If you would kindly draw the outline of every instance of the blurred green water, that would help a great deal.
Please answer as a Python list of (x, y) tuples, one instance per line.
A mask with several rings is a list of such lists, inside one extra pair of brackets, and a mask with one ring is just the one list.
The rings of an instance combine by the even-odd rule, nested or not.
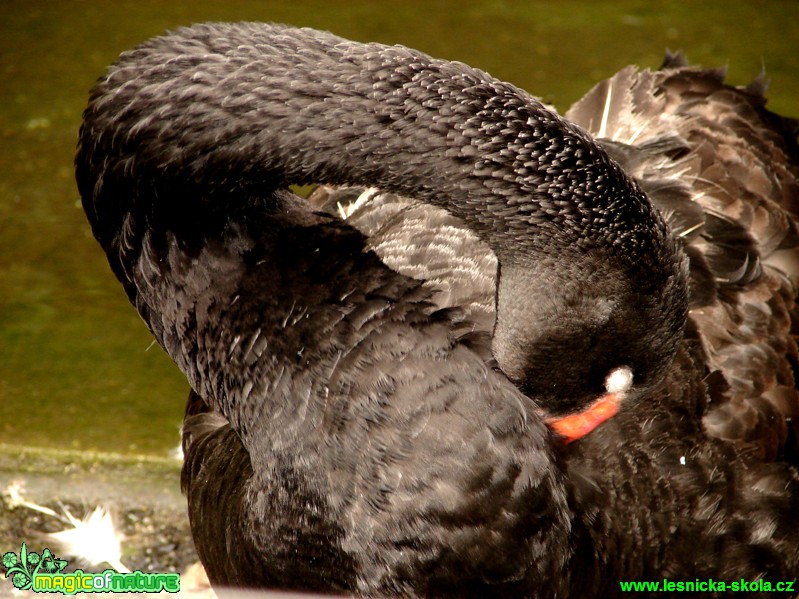
[(1, 0), (0, 5), (0, 415), (0, 443), (162, 455), (177, 444), (177, 432), (188, 387), (181, 374), (156, 345), (111, 274), (80, 209), (71, 169), (75, 140), (89, 87), (120, 52), (171, 27), (207, 20), (271, 20), (326, 29), (356, 40), (406, 44), (440, 57), (461, 60), (521, 86), (563, 110), (596, 82), (629, 63), (655, 68), (667, 48), (684, 50), (692, 61), (710, 66), (729, 65), (731, 81), (745, 84), (765, 66), (771, 81), (770, 108), (799, 117), (799, 4), (795, 0), (771, 1), (684, 2), (563, 0), (555, 2), (447, 1), (248, 1), (136, 2)]

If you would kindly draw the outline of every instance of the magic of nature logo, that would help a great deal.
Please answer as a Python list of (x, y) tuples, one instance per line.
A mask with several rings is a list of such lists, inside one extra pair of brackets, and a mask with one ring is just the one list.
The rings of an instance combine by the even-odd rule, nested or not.
[(110, 568), (98, 573), (89, 573), (78, 569), (73, 572), (64, 572), (68, 562), (55, 556), (48, 547), (39, 553), (29, 550), (23, 541), (19, 555), (14, 552), (5, 552), (2, 557), (2, 563), (6, 570), (6, 579), (10, 578), (14, 587), (22, 591), (29, 590), (36, 592), (59, 592), (69, 595), (73, 595), (79, 592), (121, 592), (156, 593), (164, 591), (175, 593), (180, 590), (180, 575), (176, 573), (145, 573), (138, 571), (121, 573)]

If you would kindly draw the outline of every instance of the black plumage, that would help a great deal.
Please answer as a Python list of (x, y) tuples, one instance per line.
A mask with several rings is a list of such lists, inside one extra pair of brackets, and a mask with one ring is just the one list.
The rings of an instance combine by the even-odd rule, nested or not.
[[(797, 355), (790, 324), (796, 321), (796, 153), (787, 122), (763, 110), (761, 93), (724, 87), (719, 75), (671, 65), (657, 74), (624, 71), (573, 107), (569, 118), (609, 140), (601, 144), (515, 87), (459, 63), (436, 60), (406, 48), (349, 42), (326, 33), (261, 24), (195, 26), (146, 43), (121, 57), (94, 89), (81, 131), (75, 171), (88, 218), (118, 278), (156, 338), (187, 376), (193, 388), (184, 428), (184, 481), (195, 542), (212, 581), (222, 584), (378, 594), (505, 596), (617, 594), (619, 579), (700, 577), (789, 579), (799, 564), (799, 543), (792, 525), (799, 497), (795, 470), (790, 466), (797, 395), (792, 370)], [(549, 427), (552, 419), (584, 408), (605, 392), (621, 399), (618, 414), (569, 446)], [(315, 198), (351, 212), (344, 223), (284, 189), (289, 183), (376, 186), (381, 193), (351, 207), (352, 190)], [(605, 377), (620, 368), (632, 371), (632, 384), (612, 393)], [(720, 160), (710, 150), (729, 139), (745, 159)], [(753, 362), (760, 376), (749, 388), (735, 374)], [(758, 158), (755, 178), (739, 165)], [(662, 120), (646, 129), (645, 120), (658, 110)]]

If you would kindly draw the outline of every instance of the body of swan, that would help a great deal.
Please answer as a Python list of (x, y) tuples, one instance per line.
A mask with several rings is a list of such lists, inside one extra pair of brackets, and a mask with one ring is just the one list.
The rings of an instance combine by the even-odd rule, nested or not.
[[(799, 498), (795, 473), (786, 464), (762, 464), (731, 443), (710, 438), (702, 426), (712, 372), (722, 360), (723, 344), (699, 315), (732, 293), (738, 299), (760, 282), (785, 301), (783, 322), (769, 332), (784, 345), (764, 343), (786, 364), (795, 279), (763, 268), (757, 243), (727, 217), (696, 208), (690, 190), (671, 182), (676, 214), (700, 218), (668, 227), (637, 184), (607, 154), (645, 170), (660, 147), (663, 173), (695, 150), (673, 139), (632, 152), (615, 143), (606, 149), (519, 90), (463, 65), (435, 60), (406, 48), (356, 44), (328, 34), (263, 24), (197, 26), (151, 41), (124, 55), (95, 88), (84, 118), (76, 167), (84, 208), (115, 272), (155, 337), (186, 374), (193, 388), (184, 428), (184, 480), (195, 543), (212, 580), (222, 584), (381, 594), (526, 595), (540, 591), (556, 596), (618, 592), (618, 579), (703, 576), (788, 579), (799, 563), (799, 544), (791, 526)], [(285, 190), (286, 184), (308, 181), (373, 186), (414, 199), (425, 231), (441, 226), (474, 238), (475, 276), (453, 277), (449, 294), (436, 290), (435, 260), (423, 260), (421, 272), (403, 272), (436, 246), (412, 235), (406, 211), (395, 228), (369, 232), (369, 217), (342, 223)], [(694, 281), (710, 276), (712, 293), (692, 290), (695, 317), (686, 329), (689, 271), (680, 238), (701, 237), (718, 219), (746, 240), (741, 260), (716, 264), (709, 235), (689, 250)], [(616, 397), (619, 414), (568, 448), (546, 421), (583, 408), (605, 392)], [(790, 440), (785, 416), (797, 405), (794, 384), (784, 367), (779, 381), (760, 393), (783, 435), (768, 447), (782, 456)], [(720, 407), (709, 427), (748, 444), (755, 435), (731, 433), (736, 411)], [(622, 368), (634, 377), (618, 394), (603, 386), (608, 374)], [(736, 391), (721, 363), (716, 388), (733, 405)], [(784, 228), (773, 252), (788, 250), (796, 229), (785, 212)], [(398, 262), (379, 249), (379, 236), (400, 238)], [(726, 267), (734, 275), (734, 293), (717, 280)], [(478, 278), (497, 301), (479, 299)], [(392, 211), (390, 200), (368, 205)], [(696, 546), (713, 547), (697, 557)]]

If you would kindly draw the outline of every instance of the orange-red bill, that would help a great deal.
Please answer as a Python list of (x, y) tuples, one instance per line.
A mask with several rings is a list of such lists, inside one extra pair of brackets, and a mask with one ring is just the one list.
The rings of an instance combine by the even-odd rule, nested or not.
[(549, 426), (564, 438), (564, 443), (570, 443), (587, 435), (602, 423), (618, 413), (621, 397), (621, 393), (608, 393), (601, 396), (583, 411), (565, 416), (551, 418), (547, 420)]

